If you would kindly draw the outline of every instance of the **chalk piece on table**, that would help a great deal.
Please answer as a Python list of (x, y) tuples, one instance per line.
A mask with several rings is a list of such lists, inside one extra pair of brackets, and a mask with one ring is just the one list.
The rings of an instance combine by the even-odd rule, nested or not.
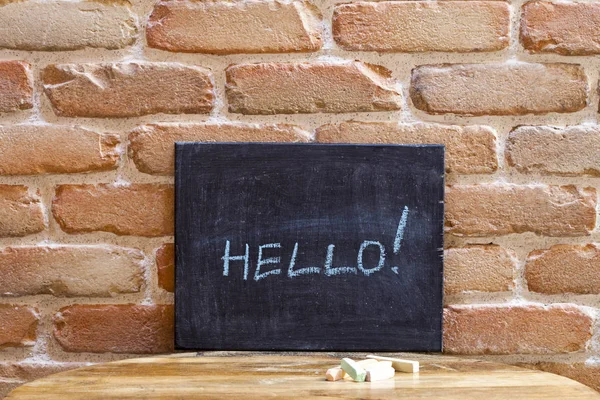
[(382, 361), (392, 361), (392, 366), (395, 370), (400, 372), (415, 373), (419, 372), (419, 363), (418, 361), (399, 359), (395, 358), (378, 356), (374, 355), (370, 355), (366, 358)]
[(363, 368), (365, 368), (368, 372), (371, 368), (386, 367), (391, 367), (393, 368), (392, 362), (390, 361), (381, 361), (373, 360), (377, 362), (370, 364)]
[(341, 368), (353, 379), (358, 382), (363, 382), (366, 377), (366, 370), (358, 364), (353, 360), (349, 358), (343, 358), (341, 362)]
[(329, 381), (335, 381), (343, 379), (343, 378), (345, 374), (341, 367), (335, 367), (327, 370), (326, 375), (326, 379)]
[(375, 359), (366, 359), (364, 360), (356, 361), (356, 364), (360, 366), (365, 369), (371, 365), (377, 364), (379, 361)]
[(384, 365), (374, 365), (370, 366), (367, 370), (366, 381), (371, 382), (383, 380), (392, 378), (395, 374), (395, 371), (393, 367), (380, 363)]

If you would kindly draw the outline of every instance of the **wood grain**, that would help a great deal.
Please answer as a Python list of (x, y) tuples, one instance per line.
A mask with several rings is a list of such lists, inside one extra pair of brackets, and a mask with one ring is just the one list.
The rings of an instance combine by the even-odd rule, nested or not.
[(300, 355), (212, 352), (201, 354), (180, 354), (169, 356), (132, 359), (96, 365), (55, 374), (19, 387), (8, 395), (7, 400), (43, 399), (47, 400), (142, 399), (263, 399), (267, 398), (386, 399), (396, 398), (456, 400), (481, 399), (491, 400), (500, 399), (600, 399), (600, 394), (573, 380), (549, 373), (471, 359), (466, 360), (448, 356), (399, 353), (391, 356), (421, 361), (421, 371), (417, 374), (396, 373), (394, 379), (370, 383), (359, 383), (347, 380), (332, 382), (325, 381), (325, 370), (339, 363), (341, 355), (362, 358), (367, 354), (304, 353)]

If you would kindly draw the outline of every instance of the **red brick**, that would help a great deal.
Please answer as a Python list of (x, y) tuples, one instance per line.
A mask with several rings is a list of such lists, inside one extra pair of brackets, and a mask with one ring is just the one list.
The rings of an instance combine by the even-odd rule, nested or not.
[(529, 254), (525, 268), (525, 276), (530, 291), (549, 294), (571, 293), (582, 294), (600, 294), (600, 250), (596, 244), (588, 244), (586, 245), (555, 245), (546, 250), (536, 250)]
[(526, 306), (451, 306), (444, 311), (444, 351), (448, 353), (461, 354), (547, 354), (583, 351), (587, 342), (591, 337), (592, 319), (576, 307), (568, 305), (555, 305), (546, 307), (533, 305)]
[(51, 294), (57, 296), (88, 296), (109, 297), (121, 293), (130, 293), (139, 292), (143, 281), (142, 253), (137, 250), (103, 245), (105, 246), (33, 246), (11, 247), (0, 250), (0, 295), (8, 295), (17, 296), (43, 294)]
[(40, 2), (36, 1), (4, 0), (0, 9), (0, 24), (3, 28), (0, 38), (0, 48), (23, 50), (50, 51), (57, 50), (76, 50), (88, 47), (93, 48), (118, 49), (134, 43), (137, 32), (137, 20), (130, 8), (130, 3), (126, 0), (109, 1), (105, 0)]
[(158, 284), (160, 288), (170, 292), (174, 292), (175, 285), (174, 281), (175, 265), (175, 249), (174, 244), (170, 243), (171, 244), (165, 244), (156, 251), (156, 259), (158, 279)]
[(533, 232), (540, 235), (553, 236), (587, 236), (594, 229), (596, 218), (596, 191), (592, 188), (578, 188), (572, 185), (562, 186), (495, 184), (483, 184), (481, 185), (460, 185), (447, 187), (445, 196), (446, 210), (446, 232), (461, 236), (504, 235), (514, 233)]
[(111, 170), (116, 168), (119, 160), (119, 135), (98, 133), (79, 127), (39, 125), (15, 125), (11, 126), (0, 127), (0, 141), (3, 145), (0, 149), (0, 174), (7, 175), (23, 175), (49, 173), (70, 173)]
[(305, 142), (310, 140), (310, 134), (293, 125), (253, 125), (229, 123), (225, 124), (154, 124), (146, 125), (136, 128), (129, 136), (130, 145), (129, 150), (130, 157), (141, 172), (151, 174), (170, 175), (174, 174), (174, 143), (178, 141), (203, 142)]
[(155, 236), (173, 235), (174, 226), (174, 194), (172, 185), (156, 184), (133, 184), (126, 186), (120, 186), (109, 184), (92, 185), (84, 184), (82, 185), (62, 185), (57, 187), (55, 199), (53, 199), (52, 210), (54, 217), (64, 231), (70, 233), (81, 233), (97, 231), (111, 232), (118, 235)]
[(102, 353), (106, 352), (146, 354), (171, 352), (173, 348), (173, 307), (169, 305), (142, 305), (125, 304), (121, 305), (74, 305), (63, 308), (54, 316), (54, 336), (65, 351), (72, 352), (83, 352)]
[(555, 362), (540, 362), (535, 364), (521, 365), (531, 368), (537, 369), (556, 374), (561, 375), (579, 382), (590, 387), (595, 390), (600, 392), (600, 364), (573, 363), (571, 364), (566, 364)]
[(496, 153), (496, 137), (493, 129), (483, 126), (459, 126), (422, 123), (408, 124), (399, 124), (395, 122), (362, 122), (348, 121), (336, 125), (328, 124), (317, 129), (316, 138), (317, 142), (332, 143), (361, 143), (394, 144), (444, 144), (446, 148), (446, 171), (450, 173), (471, 174), (482, 174), (491, 173), (497, 170), (498, 163)]
[(146, 30), (148, 46), (170, 51), (218, 54), (251, 53), (279, 53), (316, 51), (322, 46), (321, 31), (321, 14), (313, 4), (307, 1), (282, 2), (270, 0), (261, 0), (249, 2), (240, 1), (235, 3), (223, 1), (205, 2), (190, 2), (162, 1), (156, 5), (149, 19)]
[(33, 108), (33, 79), (31, 69), (28, 63), (21, 61), (0, 61), (0, 113)]
[(454, 294), (471, 291), (486, 292), (496, 292), (509, 291), (513, 284), (515, 262), (507, 250), (497, 245), (469, 245), (464, 247), (453, 247), (446, 250), (444, 260), (444, 288), (446, 294)]
[(186, 66), (176, 63), (153, 63), (130, 62), (111, 64), (71, 64), (49, 65), (42, 72), (43, 87), (57, 115), (69, 117), (132, 117), (150, 114), (164, 113), (169, 114), (201, 114), (208, 113), (212, 110), (214, 99), (213, 86), (209, 72), (203, 68), (192, 66)]
[(401, 95), (391, 77), (391, 72), (380, 66), (355, 61), (353, 62), (277, 63), (247, 64), (230, 66), (226, 71), (227, 84), (226, 89), (230, 112), (248, 114), (284, 114), (307, 113), (338, 113), (397, 110), (401, 108)]
[(445, 64), (420, 66), (412, 70), (410, 93), (412, 102), (416, 108), (431, 114), (453, 113), (463, 115), (510, 115), (543, 114), (552, 112), (563, 113), (579, 111), (587, 105), (587, 79), (582, 67), (576, 64), (538, 64), (518, 62), (496, 64)]
[(46, 227), (42, 205), (39, 191), (34, 192), (25, 186), (19, 185), (4, 185), (0, 184), (0, 237), (18, 237), (36, 233), (43, 231)]
[(0, 364), (0, 398), (6, 396), (10, 391), (19, 386), (30, 381), (42, 378), (48, 375), (85, 366), (83, 363), (77, 363), (31, 362), (6, 362)]
[(38, 322), (37, 310), (26, 306), (13, 305), (9, 304), (0, 304), (0, 348), (5, 347), (16, 347), (29, 346), (33, 345), (36, 339), (36, 334)]
[(545, 126), (523, 126), (515, 128), (509, 135), (506, 144), (506, 153), (508, 164), (516, 168), (520, 173), (535, 173), (561, 175), (569, 176), (586, 174), (600, 176), (600, 131), (600, 127), (596, 126), (579, 125), (562, 128)]
[(531, 1), (523, 4), (520, 31), (520, 37), (524, 47), (531, 52), (554, 53), (571, 56), (600, 54), (600, 43), (598, 39), (600, 35), (600, 4), (596, 3), (570, 2)]
[(334, 10), (333, 23), (333, 34), (336, 41), (343, 49), (358, 51), (401, 52), (428, 52), (432, 51), (463, 52), (498, 51), (508, 46), (510, 23), (510, 11), (508, 3), (500, 1), (387, 1), (385, 2), (360, 2), (337, 5)]

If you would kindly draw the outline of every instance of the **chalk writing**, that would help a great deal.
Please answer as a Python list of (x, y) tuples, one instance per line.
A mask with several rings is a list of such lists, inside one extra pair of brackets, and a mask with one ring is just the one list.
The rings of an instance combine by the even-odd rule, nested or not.
[(257, 281), (265, 278), (270, 275), (275, 274), (281, 274), (281, 269), (270, 270), (264, 273), (260, 273), (261, 265), (276, 264), (280, 263), (281, 257), (272, 257), (264, 259), (262, 257), (263, 249), (270, 248), (281, 248), (281, 243), (268, 243), (270, 244), (259, 245), (258, 257), (257, 266), (255, 271), (254, 280)]
[(298, 270), (294, 270), (298, 249), (298, 243), (295, 243), (294, 249), (292, 255), (289, 266), (288, 271), (288, 277), (291, 278), (302, 275), (311, 274), (315, 273), (318, 274), (321, 272), (321, 268), (317, 267), (308, 267), (302, 268)]
[(244, 260), (244, 280), (247, 280), (248, 273), (249, 267), (249, 246), (247, 243), (245, 246), (246, 250), (245, 255), (241, 256), (230, 256), (230, 241), (228, 240), (226, 241), (225, 254), (221, 259), (223, 260), (223, 276), (229, 276), (229, 265), (230, 261)]
[(357, 268), (353, 267), (332, 267), (333, 261), (333, 257), (335, 245), (331, 244), (328, 246), (325, 264), (325, 274), (328, 276), (343, 274), (348, 273), (352, 273), (357, 274)]
[[(409, 210), (407, 206), (405, 206), (397, 228), (394, 244), (393, 250), (394, 254), (398, 254), (400, 249), (402, 240), (403, 240), (405, 227), (408, 220), (408, 216)], [(399, 274), (399, 269), (397, 266), (393, 266), (391, 269), (395, 274)]]
[(405, 206), (400, 220), (398, 226), (394, 242), (394, 246), (393, 250), (396, 255), (399, 251), (401, 246), (401, 242), (404, 236), (404, 232), (408, 218), (408, 214), (409, 210), (407, 206)]
[[(383, 245), (379, 242), (375, 241), (364, 241), (361, 245), (358, 252), (357, 263), (359, 271), (360, 269), (367, 277), (373, 273), (382, 269), (384, 265), (385, 257), (385, 249)], [(379, 247), (379, 261), (377, 266), (371, 269), (365, 269), (363, 265), (363, 253), (366, 248), (371, 245), (375, 245)]]
[[(335, 244), (329, 244), (327, 248), (323, 268), (315, 266), (300, 268), (296, 269), (299, 246), (298, 241), (294, 244), (287, 272), (287, 278), (293, 278), (304, 275), (320, 274), (324, 271), (324, 276), (334, 276), (344, 274), (356, 274), (360, 273), (365, 276), (369, 276), (384, 269), (386, 258), (386, 249), (383, 243), (373, 240), (364, 240), (357, 251), (356, 266), (333, 266)], [(258, 255), (254, 277), (254, 281), (259, 281), (271, 275), (281, 275), (281, 268), (276, 268), (264, 271), (264, 266), (273, 266), (281, 263), (281, 256), (263, 258), (264, 249), (282, 249), (281, 243), (267, 243), (258, 246)], [(229, 276), (230, 266), (230, 261), (244, 261), (243, 279), (247, 280), (250, 264), (250, 246), (246, 242), (244, 255), (231, 256), (231, 242), (226, 239), (224, 254), (221, 258), (223, 262), (223, 276)], [(393, 254), (399, 254), (406, 227), (408, 221), (409, 209), (405, 206), (398, 224), (393, 244)], [(378, 264), (374, 266), (365, 266), (363, 254), (370, 247), (376, 247), (379, 252)], [(399, 275), (399, 266), (392, 266), (391, 271)]]

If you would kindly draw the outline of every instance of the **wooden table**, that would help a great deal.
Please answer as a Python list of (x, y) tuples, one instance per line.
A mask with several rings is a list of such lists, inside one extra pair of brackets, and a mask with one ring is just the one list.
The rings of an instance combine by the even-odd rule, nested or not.
[[(394, 379), (370, 383), (347, 381), (327, 382), (324, 377), (326, 369), (339, 363), (340, 357), (348, 354), (321, 354), (210, 353), (194, 354), (133, 359), (96, 365), (56, 374), (26, 384), (12, 391), (6, 399), (14, 400), (37, 399), (52, 400), (91, 399), (194, 399), (207, 398), (218, 399), (313, 398), (390, 399), (394, 398), (417, 399), (507, 399), (512, 400), (535, 399), (600, 399), (600, 394), (575, 381), (553, 374), (494, 363), (438, 355), (404, 354), (397, 356), (421, 361), (421, 372), (413, 375), (397, 372)], [(357, 359), (365, 354), (351, 354)]]

